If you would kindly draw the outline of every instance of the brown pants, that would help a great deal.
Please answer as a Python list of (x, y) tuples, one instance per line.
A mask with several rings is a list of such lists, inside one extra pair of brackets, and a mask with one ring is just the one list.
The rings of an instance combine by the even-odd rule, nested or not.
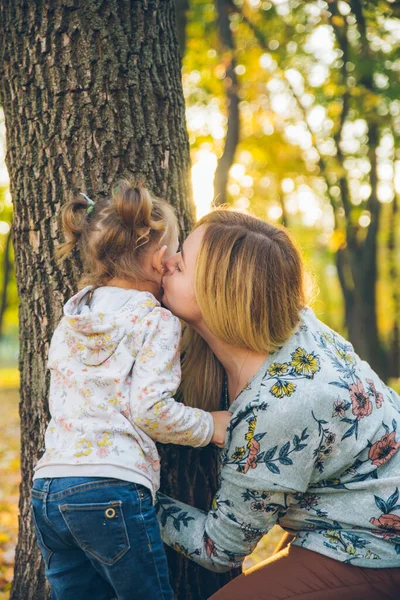
[(292, 546), (283, 550), (248, 570), (215, 593), (209, 600), (283, 600), (287, 599), (310, 600), (400, 600), (400, 568), (387, 569), (369, 568), (362, 568), (340, 562), (303, 548)]

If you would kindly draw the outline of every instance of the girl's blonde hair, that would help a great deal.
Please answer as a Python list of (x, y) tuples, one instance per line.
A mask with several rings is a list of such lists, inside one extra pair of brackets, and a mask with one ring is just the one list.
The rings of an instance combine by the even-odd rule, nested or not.
[[(247, 348), (259, 353), (271, 353), (286, 342), (299, 322), (299, 312), (305, 305), (304, 267), (300, 253), (286, 230), (249, 215), (222, 208), (218, 208), (200, 219), (195, 228), (205, 226), (204, 235), (196, 262), (195, 283), (195, 296), (206, 325), (216, 337), (233, 346)], [(210, 410), (218, 410), (221, 399), (223, 368), (202, 337), (189, 327), (184, 332), (183, 340), (184, 352), (182, 390), (187, 405), (198, 406), (201, 398), (201, 407)]]
[(65, 240), (56, 250), (56, 257), (62, 261), (78, 246), (83, 262), (83, 273), (79, 283), (80, 287), (91, 285), (97, 287), (105, 284), (111, 279), (115, 277), (131, 280), (143, 280), (145, 276), (142, 267), (142, 259), (150, 246), (157, 245), (165, 238), (166, 244), (172, 237), (173, 230), (178, 231), (177, 219), (171, 206), (165, 201), (153, 196), (147, 188), (128, 177), (119, 180), (109, 198), (97, 200), (91, 208), (84, 196), (80, 195), (66, 203), (61, 210), (62, 224)]

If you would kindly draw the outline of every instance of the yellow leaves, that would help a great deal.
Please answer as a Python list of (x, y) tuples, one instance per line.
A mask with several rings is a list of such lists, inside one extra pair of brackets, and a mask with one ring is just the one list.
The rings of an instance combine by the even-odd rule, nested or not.
[[(327, 116), (330, 118), (334, 118), (340, 116), (342, 112), (343, 108), (343, 106), (341, 102), (337, 100), (336, 100), (329, 103), (327, 109)], [(328, 90), (326, 88), (330, 87), (333, 88), (333, 93), (330, 95), (334, 95), (335, 92), (336, 94), (336, 89), (334, 85), (333, 84), (329, 84), (323, 88), (326, 95)]]
[[(2, 368), (0, 371), (0, 390), (9, 389), (19, 389), (19, 372), (17, 368)], [(2, 398), (3, 393), (0, 391), (0, 395)]]
[(332, 17), (332, 24), (336, 27), (342, 27), (345, 25), (345, 21), (343, 17), (338, 15), (336, 15)]
[(332, 233), (328, 243), (328, 248), (330, 252), (335, 253), (337, 252), (339, 248), (340, 248), (346, 244), (346, 237), (345, 232), (340, 230), (337, 230)]

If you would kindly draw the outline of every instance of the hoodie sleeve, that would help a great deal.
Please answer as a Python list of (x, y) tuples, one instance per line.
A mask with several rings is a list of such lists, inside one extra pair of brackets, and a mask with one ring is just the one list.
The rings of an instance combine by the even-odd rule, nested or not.
[(143, 333), (141, 346), (136, 356), (132, 372), (132, 379), (130, 399), (131, 413), (134, 423), (154, 440), (163, 443), (170, 443), (197, 447), (209, 444), (214, 431), (214, 424), (211, 414), (202, 410), (186, 406), (180, 402), (175, 401), (173, 397), (179, 385), (181, 376), (180, 359), (180, 344), (181, 328), (179, 320), (163, 307), (155, 307), (141, 322)]

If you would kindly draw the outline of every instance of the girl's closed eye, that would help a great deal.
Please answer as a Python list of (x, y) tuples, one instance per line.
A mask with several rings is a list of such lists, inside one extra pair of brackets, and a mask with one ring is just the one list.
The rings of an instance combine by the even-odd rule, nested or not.
[(181, 272), (181, 270), (179, 262), (178, 261), (175, 265), (175, 269), (179, 272)]

